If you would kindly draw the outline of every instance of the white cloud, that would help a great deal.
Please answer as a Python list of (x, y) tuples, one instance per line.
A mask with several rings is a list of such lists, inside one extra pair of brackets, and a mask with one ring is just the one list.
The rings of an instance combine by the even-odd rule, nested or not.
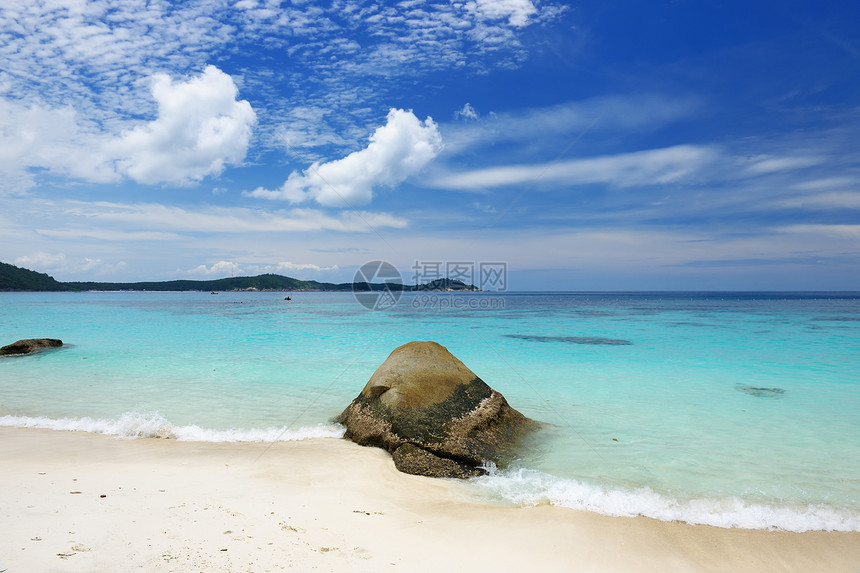
[(813, 191), (837, 188), (860, 188), (860, 179), (852, 177), (827, 177), (823, 178), (800, 182), (793, 186), (796, 190)]
[(114, 230), (93, 228), (55, 229), (36, 229), (35, 232), (41, 236), (50, 237), (61, 239), (95, 239), (101, 241), (111, 242), (124, 241), (128, 242), (155, 241), (169, 241), (179, 239), (179, 234), (166, 232), (136, 231)]
[(475, 121), (446, 123), (440, 126), (446, 143), (446, 153), (450, 154), (479, 145), (494, 145), (504, 142), (515, 142), (522, 148), (524, 143), (536, 142), (553, 148), (556, 153), (587, 130), (591, 132), (603, 132), (640, 133), (662, 128), (673, 123), (690, 118), (699, 111), (701, 105), (695, 98), (645, 93), (633, 96), (607, 96), (505, 113), (491, 113), (482, 117), (475, 117)]
[(21, 192), (34, 186), (34, 176), (30, 169), (45, 169), (60, 175), (67, 175), (84, 180), (103, 183), (117, 180), (116, 175), (106, 156), (99, 150), (102, 140), (91, 126), (82, 123), (76, 111), (70, 107), (53, 109), (34, 104), (30, 106), (0, 99), (0, 190), (8, 192)]
[[(146, 237), (153, 240), (160, 240), (166, 237), (156, 229), (174, 233), (212, 233), (225, 234), (280, 232), (329, 231), (371, 233), (382, 228), (403, 228), (407, 226), (407, 220), (385, 213), (360, 211), (344, 211), (335, 216), (314, 209), (264, 210), (260, 209), (212, 207), (193, 210), (153, 203), (128, 204), (105, 202), (68, 202), (61, 206), (62, 218), (75, 226), (79, 236), (94, 236), (110, 231), (105, 226), (116, 225), (124, 234), (146, 233)], [(80, 229), (82, 223), (96, 229)]]
[[(0, 102), (53, 113), (73, 108), (81, 135), (112, 137), (126, 130), (144, 137), (145, 155), (115, 157), (114, 146), (64, 139), (64, 145), (41, 148), (53, 153), (46, 166), (34, 161), (14, 170), (0, 163), (0, 185), (22, 189), (32, 186), (34, 179), (28, 168), (40, 168), (90, 181), (111, 181), (118, 166), (109, 160), (122, 160), (120, 172), (143, 182), (194, 181), (244, 157), (239, 143), (218, 157), (178, 157), (186, 163), (181, 174), (173, 163), (159, 176), (155, 127), (168, 129), (166, 116), (148, 132), (131, 119), (153, 115), (159, 103), (149, 98), (147, 79), (162, 71), (177, 75), (201, 69), (216, 53), (250, 53), (260, 49), (289, 54), (290, 66), (283, 66), (275, 59), (258, 60), (243, 73), (241, 89), (251, 95), (262, 120), (277, 118), (276, 123), (261, 120), (262, 144), (274, 147), (273, 133), (283, 120), (294, 129), (287, 132), (294, 145), (355, 145), (357, 129), (364, 128), (376, 108), (398, 89), (398, 79), (432, 71), (459, 69), (485, 70), (522, 65), (528, 54), (519, 34), (524, 28), (557, 19), (567, 8), (548, 0), (471, 0), (451, 2), (402, 2), (392, 5), (345, 0), (326, 4), (265, 0), (170, 2), (143, 0), (36, 0), (28, 2), (5, 2), (0, 10)], [(320, 108), (330, 113), (329, 122), (315, 125), (309, 133), (290, 123), (290, 107)], [(106, 150), (108, 156), (100, 163), (92, 154)], [(10, 124), (0, 122), (0, 132), (9, 132)], [(289, 89), (289, 103), (281, 95)]]
[(442, 149), (442, 140), (435, 123), (428, 117), (423, 123), (410, 111), (391, 109), (385, 125), (378, 128), (371, 137), (368, 146), (341, 159), (325, 163), (316, 163), (302, 172), (293, 172), (279, 190), (257, 189), (246, 194), (253, 197), (286, 200), (296, 203), (311, 199), (324, 206), (341, 207), (368, 204), (372, 199), (374, 189), (385, 186), (394, 187), (425, 167)]
[(822, 157), (804, 156), (783, 157), (762, 156), (752, 158), (752, 163), (744, 169), (748, 175), (762, 175), (784, 171), (801, 169), (818, 165), (824, 161)]
[(830, 192), (801, 196), (794, 197), (775, 202), (780, 206), (792, 208), (813, 207), (836, 209), (860, 209), (860, 192), (835, 192)]
[(197, 274), (212, 275), (216, 274), (221, 275), (234, 275), (240, 272), (240, 268), (237, 263), (230, 261), (220, 261), (208, 267), (205, 265), (201, 265), (189, 271), (190, 274)]
[(128, 88), (157, 69), (191, 69), (205, 61), (204, 53), (212, 47), (227, 44), (235, 30), (229, 23), (221, 21), (223, 7), (214, 2), (204, 1), (181, 3), (152, 2), (147, 0), (41, 0), (29, 2), (5, 2), (0, 10), (0, 29), (4, 32), (0, 46), (0, 58), (12, 79), (8, 91), (15, 99), (30, 100), (35, 90), (47, 106), (74, 105), (83, 115), (103, 121), (113, 121), (118, 115), (148, 111), (148, 103)]
[(247, 101), (237, 101), (237, 89), (231, 78), (213, 66), (208, 66), (203, 73), (184, 82), (174, 82), (162, 73), (153, 77), (152, 94), (158, 104), (158, 117), (118, 135), (105, 134), (94, 124), (82, 118), (73, 107), (50, 108), (35, 104), (28, 106), (0, 98), (0, 191), (23, 191), (35, 185), (32, 169), (44, 169), (56, 174), (96, 183), (119, 181), (124, 174), (141, 183), (187, 183), (220, 173), (227, 164), (237, 164), (244, 160), (256, 115)]
[(83, 263), (69, 270), (72, 272), (95, 272), (96, 275), (103, 276), (108, 275), (122, 271), (126, 269), (127, 265), (123, 260), (116, 263), (105, 263), (101, 258), (85, 257)]
[(519, 27), (525, 26), (528, 22), (529, 18), (537, 13), (537, 9), (531, 0), (476, 0), (466, 3), (467, 9), (471, 12), (476, 13), (479, 17), (489, 19), (507, 19), (510, 26)]
[[(799, 224), (785, 226), (778, 229), (780, 231), (791, 234), (801, 234), (818, 235), (850, 240), (855, 241), (860, 240), (860, 225), (844, 224)], [(857, 242), (854, 243), (856, 249)]]
[(119, 171), (142, 183), (186, 183), (221, 173), (226, 164), (239, 164), (245, 157), (256, 116), (247, 100), (237, 101), (238, 90), (231, 77), (210, 64), (201, 75), (184, 82), (174, 82), (165, 74), (158, 74), (153, 78), (152, 95), (158, 103), (158, 118), (124, 133), (117, 144), (118, 150), (122, 157), (117, 163)]
[(339, 269), (338, 265), (328, 266), (326, 267), (310, 263), (304, 263), (298, 264), (290, 262), (280, 262), (274, 267), (273, 271), (294, 271), (311, 270), (319, 272)]
[(322, 266), (310, 263), (304, 263), (280, 262), (276, 264), (240, 264), (233, 261), (219, 261), (208, 266), (204, 263), (189, 271), (184, 271), (189, 274), (200, 275), (238, 276), (255, 275), (266, 273), (276, 273), (298, 271), (310, 271), (319, 272), (330, 271), (339, 269), (338, 265), (328, 266)]
[(87, 272), (103, 275), (124, 270), (127, 266), (126, 262), (107, 263), (99, 258), (86, 256), (80, 259), (75, 258), (71, 260), (63, 253), (54, 253), (38, 252), (33, 254), (21, 256), (15, 259), (15, 265), (32, 270), (55, 273), (60, 272), (64, 273)]
[(15, 259), (14, 265), (30, 269), (50, 269), (63, 268), (66, 263), (66, 256), (62, 253), (52, 253), (38, 252), (33, 254), (21, 256)]
[(579, 159), (549, 163), (488, 168), (437, 177), (429, 184), (439, 188), (459, 190), (475, 190), (504, 186), (543, 182), (561, 183), (568, 186), (601, 183), (623, 187), (672, 183), (693, 174), (715, 159), (717, 154), (713, 149), (701, 146), (681, 145), (673, 147), (585, 159)]
[(462, 120), (476, 120), (479, 118), (479, 114), (471, 104), (467, 102), (463, 107), (463, 108), (455, 112), (455, 118)]

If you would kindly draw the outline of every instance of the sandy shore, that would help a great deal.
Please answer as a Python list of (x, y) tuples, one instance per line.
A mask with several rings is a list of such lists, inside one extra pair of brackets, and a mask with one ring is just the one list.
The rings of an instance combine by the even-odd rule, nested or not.
[(156, 439), (125, 441), (89, 434), (0, 427), (0, 572), (86, 571), (368, 571), (686, 571), (840, 571), (860, 572), (860, 533), (796, 533), (735, 530), (661, 522), (644, 518), (613, 518), (554, 507), (506, 508), (482, 505), (466, 500), (460, 483), (399, 474), (384, 452), (333, 439), (273, 444), (199, 444)]

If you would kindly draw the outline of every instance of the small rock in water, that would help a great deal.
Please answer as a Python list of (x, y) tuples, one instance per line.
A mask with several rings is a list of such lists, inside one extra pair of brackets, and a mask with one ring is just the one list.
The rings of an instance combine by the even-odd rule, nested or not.
[(61, 347), (64, 343), (58, 339), (42, 338), (40, 339), (23, 339), (2, 347), (0, 347), (0, 355), (16, 355), (27, 354), (44, 349)]
[(781, 396), (786, 393), (784, 389), (775, 387), (771, 388), (763, 387), (757, 387), (738, 384), (735, 388), (739, 391), (758, 397), (776, 397)]

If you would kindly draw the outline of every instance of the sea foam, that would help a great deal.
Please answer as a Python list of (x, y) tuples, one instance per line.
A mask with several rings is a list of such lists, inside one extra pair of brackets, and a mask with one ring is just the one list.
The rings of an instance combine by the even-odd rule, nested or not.
[(114, 436), (124, 439), (153, 438), (175, 439), (181, 441), (210, 442), (265, 442), (294, 441), (317, 438), (341, 438), (345, 429), (341, 425), (325, 424), (295, 428), (290, 428), (285, 426), (254, 429), (210, 429), (194, 425), (176, 426), (158, 413), (142, 413), (128, 412), (115, 419), (97, 419), (88, 417), (55, 419), (44, 417), (0, 416), (0, 426), (46, 429), (64, 431), (79, 431)]
[(489, 467), (490, 474), (470, 480), (470, 488), (476, 496), (488, 501), (501, 502), (527, 507), (545, 504), (593, 512), (616, 517), (648, 517), (663, 521), (681, 521), (696, 525), (707, 525), (726, 528), (761, 529), (777, 529), (795, 532), (818, 531), (860, 531), (860, 512), (821, 504), (811, 505), (784, 505), (748, 502), (736, 497), (680, 500), (659, 493), (649, 488), (624, 489), (592, 485), (572, 479), (556, 477), (536, 470), (522, 469), (504, 471)]

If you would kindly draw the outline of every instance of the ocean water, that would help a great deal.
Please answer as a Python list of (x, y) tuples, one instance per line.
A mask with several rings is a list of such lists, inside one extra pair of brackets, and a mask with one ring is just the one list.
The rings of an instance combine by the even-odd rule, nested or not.
[(519, 461), (466, 484), (469, 495), (488, 502), (523, 505), (550, 504), (614, 515), (635, 515), (727, 527), (860, 531), (860, 293), (618, 293), (406, 294), (389, 310), (367, 310), (349, 293), (291, 293), (292, 301), (284, 301), (285, 293), (109, 293), (0, 293), (0, 344), (36, 337), (62, 338), (65, 347), (28, 356), (0, 358), (0, 425), (88, 431), (130, 438), (157, 436), (200, 441), (271, 441), (340, 436), (343, 429), (329, 421), (351, 401), (394, 348), (412, 340), (434, 340), (442, 344), (523, 413), (546, 424)]

